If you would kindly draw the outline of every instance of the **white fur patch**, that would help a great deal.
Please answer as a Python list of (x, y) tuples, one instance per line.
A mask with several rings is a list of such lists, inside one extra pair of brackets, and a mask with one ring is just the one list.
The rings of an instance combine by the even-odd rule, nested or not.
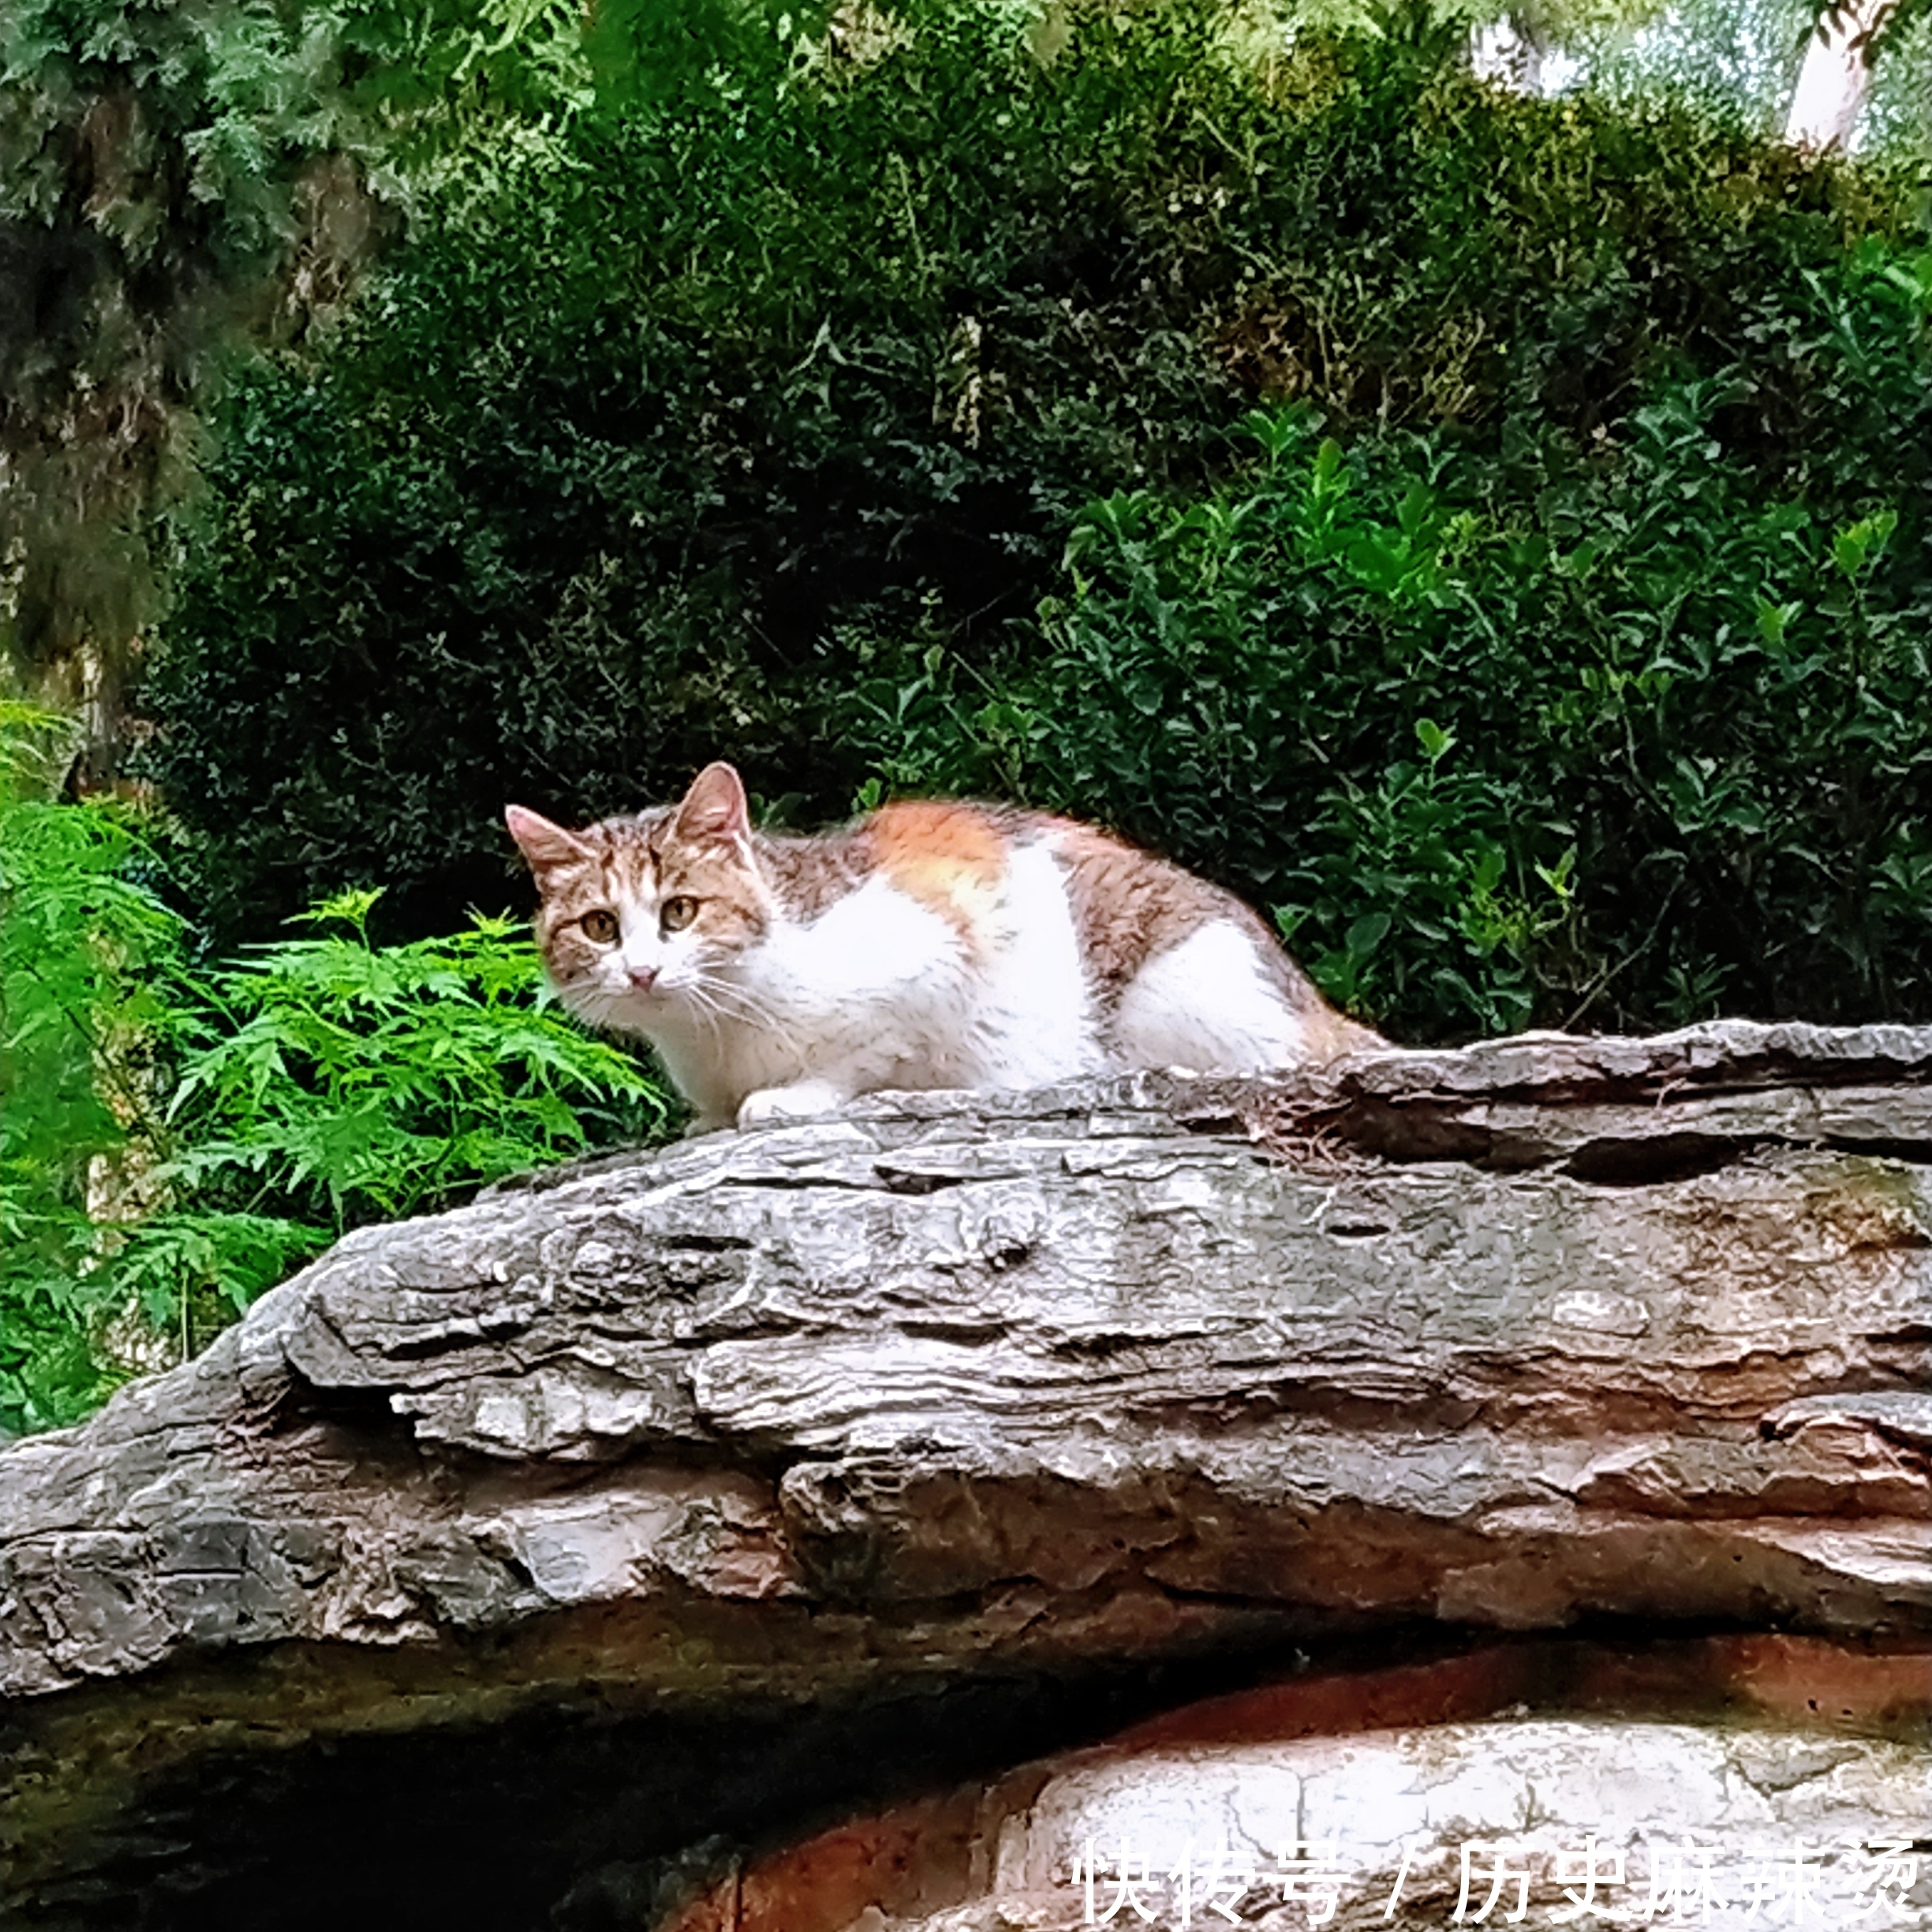
[(1306, 1045), (1301, 1022), (1270, 979), (1251, 936), (1229, 921), (1217, 918), (1147, 962), (1126, 988), (1114, 1018), (1116, 1052), (1123, 1068), (1175, 1067), (1200, 1073), (1253, 1073), (1290, 1065), (1302, 1057)]
[(1086, 973), (1060, 865), (1044, 842), (1020, 844), (1011, 854), (1004, 902), (988, 932), (993, 952), (978, 993), (972, 1039), (973, 1059), (970, 1084), (988, 1088), (1026, 1088), (1104, 1071), (1104, 1061), (1097, 1041)]
[(881, 879), (875, 877), (809, 922), (776, 921), (761, 944), (734, 964), (715, 997), (747, 1023), (721, 1028), (708, 1042), (726, 1087), (739, 1096), (810, 1084), (815, 1103), (892, 1086), (925, 1087), (961, 1084), (972, 976), (960, 942), (949, 922)]

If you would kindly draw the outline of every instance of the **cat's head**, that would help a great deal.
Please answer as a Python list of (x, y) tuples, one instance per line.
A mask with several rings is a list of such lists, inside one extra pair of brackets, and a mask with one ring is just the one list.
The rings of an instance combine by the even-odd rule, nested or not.
[(515, 805), (506, 809), (506, 825), (531, 867), (541, 895), (535, 927), (547, 973), (567, 1005), (594, 1025), (651, 1034), (682, 1018), (734, 1018), (728, 970), (762, 940), (774, 912), (774, 899), (754, 854), (744, 786), (731, 765), (716, 762), (700, 773), (679, 804), (570, 831)]

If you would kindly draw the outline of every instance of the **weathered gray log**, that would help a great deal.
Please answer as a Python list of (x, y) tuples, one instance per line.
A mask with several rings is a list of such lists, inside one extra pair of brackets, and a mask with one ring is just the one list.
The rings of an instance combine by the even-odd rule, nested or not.
[(90, 1425), (0, 1455), (0, 1670), (16, 1795), (2, 1832), (44, 1860), (84, 1786), (135, 1733), (170, 1764), (219, 1740), (485, 1719), (566, 1685), (701, 1700), (852, 1695), (887, 1678), (1086, 1668), (1268, 1642), (1317, 1645), (1399, 1625), (1556, 1631), (1583, 1617), (1731, 1622), (1923, 1644), (1932, 1615), (1932, 1030), (1726, 1025), (1649, 1041), (1520, 1039), (1448, 1053), (1393, 1053), (1275, 1082), (1136, 1078), (1024, 1096), (879, 1096), (831, 1119), (606, 1160), (503, 1188), (453, 1214), (357, 1233), (265, 1300), (196, 1363), (128, 1388)]

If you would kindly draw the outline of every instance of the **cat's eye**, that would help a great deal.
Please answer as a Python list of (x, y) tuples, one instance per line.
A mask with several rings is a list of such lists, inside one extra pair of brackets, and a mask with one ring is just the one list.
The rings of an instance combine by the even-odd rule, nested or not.
[(660, 911), (660, 923), (663, 931), (667, 933), (680, 931), (690, 925), (698, 910), (698, 902), (693, 898), (685, 895), (675, 895), (664, 901)]
[(607, 909), (598, 908), (585, 914), (579, 921), (581, 930), (594, 943), (607, 945), (615, 943), (619, 933), (619, 923), (615, 914)]

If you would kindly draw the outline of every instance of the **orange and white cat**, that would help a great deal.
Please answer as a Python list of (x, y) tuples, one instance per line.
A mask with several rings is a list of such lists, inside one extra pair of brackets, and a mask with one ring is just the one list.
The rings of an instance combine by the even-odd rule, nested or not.
[(566, 1006), (591, 1024), (648, 1039), (696, 1113), (693, 1131), (820, 1114), (855, 1096), (884, 1089), (1016, 1089), (1112, 1071), (1155, 1067), (1243, 1074), (1321, 1061), (1385, 1043), (1328, 1006), (1253, 912), (1227, 892), (1090, 827), (1033, 812), (943, 802), (895, 802), (838, 833), (796, 839), (755, 833), (737, 772), (719, 762), (701, 772), (680, 803), (571, 831), (514, 805), (506, 819), (540, 886), (536, 931), (547, 974)]

